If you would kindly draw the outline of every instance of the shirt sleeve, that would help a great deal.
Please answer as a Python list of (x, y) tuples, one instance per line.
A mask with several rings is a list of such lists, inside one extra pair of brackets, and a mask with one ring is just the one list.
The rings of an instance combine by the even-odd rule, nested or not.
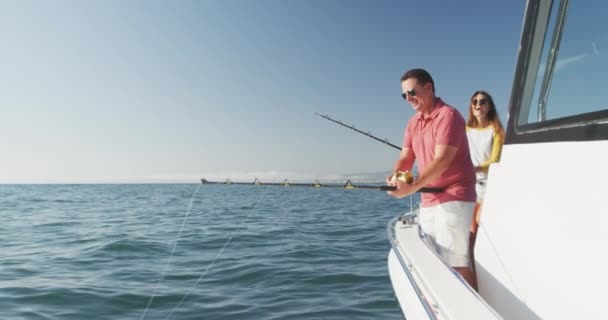
[(406, 129), (404, 130), (404, 134), (402, 148), (407, 148), (412, 149), (412, 134), (413, 126), (415, 123), (415, 121), (412, 121), (412, 119), (409, 120)]
[(445, 145), (455, 147), (460, 147), (466, 138), (466, 126), (464, 120), (456, 110), (447, 110), (444, 115), (439, 115), (440, 118), (435, 129), (436, 144), (441, 145)]
[(503, 144), (504, 140), (504, 138), (502, 134), (495, 133), (493, 139), (491, 155), (490, 155), (489, 159), (480, 165), (481, 169), (485, 172), (488, 172), (489, 167), (491, 163), (499, 162), (500, 157)]

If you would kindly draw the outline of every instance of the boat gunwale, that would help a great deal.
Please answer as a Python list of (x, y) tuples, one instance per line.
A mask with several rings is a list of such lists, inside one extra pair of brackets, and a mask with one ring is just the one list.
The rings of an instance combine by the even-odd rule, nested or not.
[[(485, 300), (482, 296), (469, 285), (463, 277), (440, 257), (438, 253), (434, 250), (426, 239), (419, 226), (418, 222), (410, 222), (419, 215), (417, 210), (413, 210), (396, 217), (392, 218), (387, 225), (388, 238), (392, 248), (402, 268), (415, 291), (415, 292), (430, 318), (435, 320), (439, 318), (437, 313), (441, 312), (442, 308), (434, 308), (429, 299), (436, 301), (431, 293), (425, 295), (420, 285), (426, 286), (422, 277), (418, 277), (421, 283), (417, 282), (412, 272), (416, 272), (417, 268), (409, 269), (406, 261), (411, 262), (408, 258), (403, 256), (400, 250), (400, 246), (396, 239), (395, 225), (404, 220), (409, 220), (407, 224), (418, 229), (418, 236), (425, 245), (461, 283), (464, 287), (465, 286), (482, 305), (495, 315), (496, 319), (503, 319)], [(413, 268), (413, 263), (409, 263)], [(432, 314), (428, 314), (431, 309)]]
[(403, 260), (405, 259), (399, 251), (398, 244), (395, 239), (395, 233), (394, 228), (398, 220), (417, 217), (417, 213), (413, 211), (406, 213), (401, 216), (392, 218), (387, 225), (388, 238), (394, 253), (408, 279), (421, 303), (430, 319), (438, 320), (438, 318), (433, 307), (429, 304), (428, 300), (420, 288), (417, 281), (415, 280), (413, 275), (407, 266), (408, 264)]

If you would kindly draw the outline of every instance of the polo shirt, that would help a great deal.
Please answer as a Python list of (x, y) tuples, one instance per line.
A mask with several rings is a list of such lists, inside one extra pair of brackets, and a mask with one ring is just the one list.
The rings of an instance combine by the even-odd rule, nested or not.
[(442, 203), (452, 201), (466, 201), (475, 202), (476, 198), (475, 187), (476, 178), (474, 168), (470, 156), (468, 142), (466, 136), (466, 124), (458, 110), (438, 98), (434, 109), (426, 119), (421, 112), (417, 112), (409, 121), (404, 133), (403, 146), (413, 151), (418, 167), (418, 171), (422, 172), (433, 159), (436, 145), (446, 145), (456, 147), (457, 151), (452, 161), (444, 172), (426, 187), (441, 188), (445, 190), (440, 193), (423, 193), (421, 207), (430, 207)]

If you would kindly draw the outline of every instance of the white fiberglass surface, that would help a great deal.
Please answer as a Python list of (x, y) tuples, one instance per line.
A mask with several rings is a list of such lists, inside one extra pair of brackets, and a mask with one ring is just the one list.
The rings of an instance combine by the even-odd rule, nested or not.
[(608, 223), (608, 193), (605, 185), (608, 181), (608, 142), (604, 141), (583, 142), (542, 143), (521, 145), (505, 145), (500, 163), (491, 166), (475, 252), (481, 294), (490, 305), (506, 319), (593, 319), (604, 318), (605, 290), (608, 286), (608, 276), (604, 268), (608, 260), (605, 254), (608, 250), (608, 234), (605, 230)]
[(407, 319), (430, 319), (419, 298), (413, 286), (402, 267), (394, 251), (392, 249), (389, 254), (388, 261), (389, 272), (394, 290), (402, 311)]
[[(396, 242), (398, 243), (396, 253), (402, 257), (413, 279), (423, 295), (423, 300), (428, 301), (438, 319), (463, 319), (472, 320), (477, 319), (481, 320), (498, 319), (497, 315), (459, 276), (434, 253), (420, 237), (417, 225), (410, 226), (398, 224), (395, 227)], [(400, 302), (410, 303), (418, 303), (419, 299), (413, 299), (410, 291), (408, 295), (398, 292), (397, 286), (401, 286), (402, 281), (410, 281), (407, 279), (396, 281), (391, 271), (391, 276), (395, 290)], [(396, 265), (395, 269), (405, 269), (400, 265)], [(406, 318), (412, 318), (406, 312)]]

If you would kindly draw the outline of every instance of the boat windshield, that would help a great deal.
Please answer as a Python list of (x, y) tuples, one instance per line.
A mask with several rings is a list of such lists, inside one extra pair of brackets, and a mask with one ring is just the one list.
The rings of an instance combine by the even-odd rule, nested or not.
[(523, 89), (520, 108), (516, 118), (519, 131), (547, 130), (563, 127), (581, 125), (591, 123), (604, 123), (608, 121), (608, 90), (604, 89), (605, 78), (608, 73), (608, 20), (603, 16), (608, 10), (608, 2), (604, 1), (540, 1), (539, 8), (541, 23), (537, 24), (531, 44), (529, 62), (529, 76)]

